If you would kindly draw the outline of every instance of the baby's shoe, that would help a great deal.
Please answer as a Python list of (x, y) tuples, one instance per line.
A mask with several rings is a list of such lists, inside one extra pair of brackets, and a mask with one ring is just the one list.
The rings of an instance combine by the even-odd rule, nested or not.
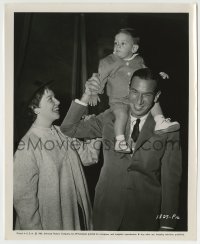
[(171, 119), (169, 118), (166, 119), (164, 116), (160, 115), (156, 116), (155, 115), (155, 119), (154, 117), (156, 123), (154, 132), (157, 134), (167, 133), (168, 132), (172, 132), (176, 131), (180, 129), (180, 124), (177, 122), (176, 121), (172, 122), (171, 123)]
[(121, 153), (131, 153), (131, 149), (128, 144), (125, 140), (125, 137), (122, 135), (116, 137), (115, 147), (115, 151)]

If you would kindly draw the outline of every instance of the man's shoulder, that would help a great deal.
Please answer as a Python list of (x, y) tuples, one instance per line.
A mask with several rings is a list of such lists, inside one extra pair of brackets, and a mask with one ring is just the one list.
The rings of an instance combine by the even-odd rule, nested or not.
[(101, 117), (105, 123), (107, 121), (112, 121), (114, 118), (114, 116), (111, 109), (110, 108), (106, 110), (98, 115), (97, 116), (97, 117)]
[(113, 117), (113, 114), (111, 108), (110, 108), (104, 111), (104, 117)]
[(180, 136), (180, 130), (176, 130), (178, 131), (167, 132), (163, 132), (162, 134), (162, 130), (159, 135), (155, 134), (156, 138), (157, 136), (157, 141), (160, 141), (158, 140), (165, 142), (165, 147), (167, 150), (172, 148), (170, 147), (173, 146), (180, 147), (181, 143)]
[(144, 125), (143, 128), (147, 127), (150, 130), (152, 130), (154, 136), (159, 137), (161, 139), (169, 140), (173, 138), (179, 138), (180, 136), (180, 129), (175, 131), (167, 132), (163, 130), (164, 131), (159, 131), (159, 133), (156, 133), (155, 131), (155, 127), (156, 123), (154, 119), (154, 118), (150, 112), (147, 117)]
[(173, 138), (179, 138), (180, 136), (180, 129), (178, 129), (178, 130), (166, 133), (167, 135), (168, 140), (172, 139)]

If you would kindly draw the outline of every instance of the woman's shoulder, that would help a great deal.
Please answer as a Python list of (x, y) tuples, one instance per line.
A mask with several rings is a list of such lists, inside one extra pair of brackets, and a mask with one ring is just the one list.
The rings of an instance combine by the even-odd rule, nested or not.
[(28, 140), (33, 140), (34, 141), (39, 139), (41, 137), (36, 133), (35, 133), (34, 129), (30, 128), (28, 132), (26, 133), (22, 139), (26, 142), (30, 141)]
[(38, 146), (39, 143), (41, 143), (41, 140), (39, 136), (35, 133), (34, 132), (32, 129), (29, 129), (29, 130), (21, 139), (18, 144), (17, 149), (17, 150), (21, 151), (23, 147), (24, 148), (29, 149), (30, 152), (32, 147), (33, 149)]
[(37, 152), (38, 151), (37, 148), (41, 147), (41, 143), (37, 135), (35, 135), (32, 131), (28, 131), (21, 139), (18, 144), (16, 150), (15, 154), (14, 155), (14, 161), (17, 162), (23, 159), (25, 160), (25, 159), (29, 158), (30, 161), (34, 159), (35, 159), (35, 155)]

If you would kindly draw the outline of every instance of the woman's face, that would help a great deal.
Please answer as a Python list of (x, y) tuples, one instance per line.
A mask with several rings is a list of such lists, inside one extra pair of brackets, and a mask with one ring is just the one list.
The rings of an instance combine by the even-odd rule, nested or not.
[(54, 94), (52, 90), (46, 89), (40, 101), (39, 107), (35, 109), (36, 114), (46, 121), (52, 123), (60, 117), (59, 110), (59, 106), (60, 102), (56, 99)]

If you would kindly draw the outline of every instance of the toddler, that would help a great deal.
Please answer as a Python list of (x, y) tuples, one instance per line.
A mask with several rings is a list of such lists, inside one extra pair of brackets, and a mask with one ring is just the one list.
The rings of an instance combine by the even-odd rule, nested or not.
[[(130, 28), (125, 28), (119, 30), (115, 37), (113, 54), (109, 55), (100, 61), (98, 70), (98, 74), (92, 74), (97, 75), (101, 83), (101, 88), (99, 94), (103, 93), (104, 88), (107, 83), (107, 94), (109, 98), (109, 104), (115, 117), (114, 127), (115, 137), (115, 151), (120, 152), (127, 153), (131, 153), (131, 148), (125, 140), (125, 128), (127, 123), (128, 117), (128, 104), (129, 84), (132, 76), (135, 71), (141, 68), (145, 68), (144, 60), (138, 53), (140, 37), (136, 33), (134, 29)], [(156, 123), (155, 128), (155, 133), (163, 133), (177, 130), (181, 127), (178, 122), (170, 122), (170, 119), (166, 119), (163, 115), (162, 110), (158, 102), (154, 106), (151, 110), (152, 115)], [(89, 103), (91, 106), (95, 106), (99, 100), (98, 94), (93, 94), (90, 99)], [(163, 78), (169, 78), (164, 72), (160, 73)]]

